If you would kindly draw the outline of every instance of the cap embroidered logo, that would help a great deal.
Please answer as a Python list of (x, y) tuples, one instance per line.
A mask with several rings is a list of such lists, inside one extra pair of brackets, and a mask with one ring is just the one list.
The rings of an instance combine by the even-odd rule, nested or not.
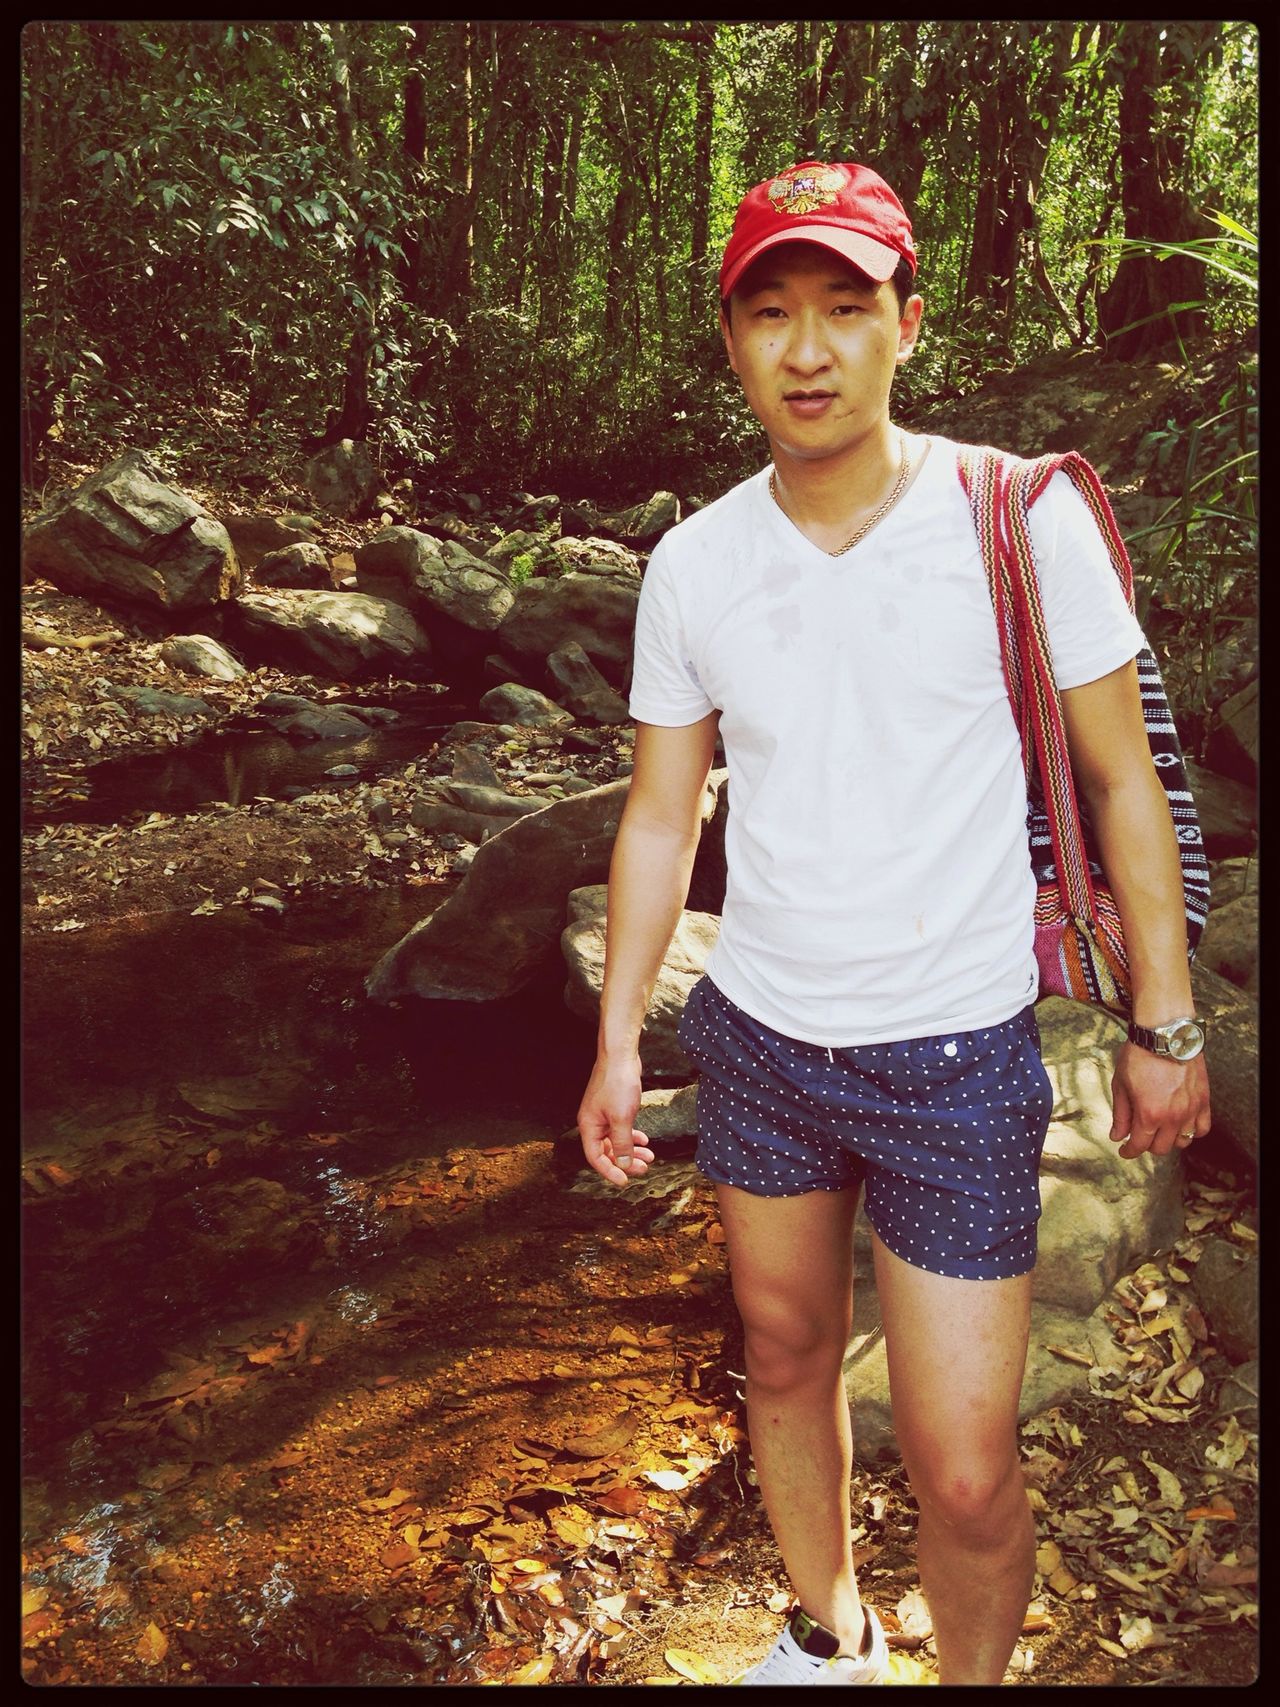
[(795, 167), (775, 179), (769, 187), (768, 196), (774, 211), (779, 214), (804, 215), (835, 202), (846, 181), (843, 174), (829, 167)]

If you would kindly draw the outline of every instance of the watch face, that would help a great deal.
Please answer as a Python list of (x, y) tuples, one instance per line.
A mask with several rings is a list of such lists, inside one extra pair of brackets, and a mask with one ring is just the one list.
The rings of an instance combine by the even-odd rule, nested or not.
[(1194, 1022), (1184, 1022), (1168, 1034), (1167, 1042), (1170, 1055), (1177, 1060), (1189, 1060), (1199, 1054), (1203, 1046), (1204, 1036), (1202, 1028)]

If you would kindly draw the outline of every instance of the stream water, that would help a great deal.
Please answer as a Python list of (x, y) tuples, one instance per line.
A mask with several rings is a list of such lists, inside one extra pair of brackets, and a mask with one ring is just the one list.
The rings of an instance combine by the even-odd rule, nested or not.
[(473, 706), (422, 693), (410, 707), (400, 698), (401, 721), (343, 739), (299, 742), (269, 730), (220, 729), (171, 748), (121, 754), (90, 765), (74, 786), (44, 796), (27, 814), (30, 823), (69, 821), (113, 823), (150, 811), (184, 813), (218, 800), (237, 806), (257, 798), (288, 798), (334, 782), (325, 773), (338, 765), (355, 767), (348, 781), (367, 780), (419, 758), (460, 719), (476, 715)]
[(24, 1179), (28, 1185), (24, 1236), (25, 1434), (29, 1465), (41, 1488), (28, 1516), (35, 1524), (93, 1498), (98, 1474), (95, 1426), (106, 1408), (155, 1379), (174, 1346), (209, 1344), (232, 1319), (278, 1321), (304, 1293), (350, 1321), (379, 1308), (379, 1271), (393, 1249), (364, 1182), (404, 1160), (552, 1138), (570, 1128), (594, 1055), (593, 1031), (564, 1008), (560, 973), (504, 1002), (371, 1006), (362, 979), (381, 953), (432, 907), (421, 889), (410, 894), (356, 892), (294, 902), (283, 919), (264, 920), (238, 908), (207, 916), (155, 916), (33, 939), (24, 960)]

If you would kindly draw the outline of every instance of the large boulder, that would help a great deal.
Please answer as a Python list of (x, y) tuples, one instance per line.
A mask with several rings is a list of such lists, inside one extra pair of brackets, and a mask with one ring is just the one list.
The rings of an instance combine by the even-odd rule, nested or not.
[(628, 704), (606, 681), (577, 642), (571, 641), (548, 655), (547, 672), (559, 688), (563, 702), (579, 718), (602, 725), (617, 725), (629, 721)]
[[(1033, 1301), (1028, 1354), (1018, 1405), (1018, 1417), (1024, 1420), (1090, 1392), (1090, 1366), (1057, 1355), (1049, 1348), (1058, 1347), (1090, 1361), (1095, 1370), (1120, 1374), (1126, 1370), (1124, 1354), (1113, 1339), (1107, 1301), (1086, 1316)], [(855, 1282), (853, 1334), (844, 1364), (844, 1381), (852, 1412), (854, 1456), (861, 1464), (900, 1455), (893, 1426), (886, 1353), (878, 1300), (874, 1287), (860, 1276)]]
[(1257, 802), (1255, 790), (1241, 782), (1205, 769), (1189, 759), (1185, 763), (1187, 777), (1200, 820), (1206, 857), (1214, 859), (1253, 853), (1257, 842)]
[(168, 483), (159, 467), (143, 452), (130, 449), (65, 497), (40, 513), (26, 530), (23, 545), (27, 567), (67, 592), (170, 612), (199, 609), (234, 597), (242, 585), (242, 573), (227, 530), (206, 509)]
[(370, 1000), (388, 1002), (407, 995), (442, 999), (480, 1001), (509, 996), (531, 980), (555, 956), (564, 919), (565, 898), (575, 887), (604, 881), (629, 784), (625, 779), (555, 802), (520, 819), (480, 846), (463, 880), (447, 901), (396, 943), (377, 962), (365, 983)]
[(278, 516), (260, 512), (235, 512), (225, 515), (222, 519), (245, 575), (250, 576), (265, 556), (297, 543), (313, 543), (317, 524), (311, 518), (299, 515)]
[(365, 594), (284, 589), (244, 595), (236, 603), (237, 618), (245, 641), (266, 662), (328, 674), (342, 681), (385, 673), (420, 678), (431, 673), (430, 639), (404, 606)]
[(666, 531), (681, 520), (681, 510), (678, 496), (668, 491), (659, 491), (650, 499), (612, 516), (599, 516), (595, 525), (598, 532), (641, 550), (651, 550)]
[(1256, 890), (1211, 909), (1197, 952), (1198, 964), (1218, 974), (1256, 997), (1258, 993), (1259, 921), (1259, 900)]
[(585, 573), (613, 575), (638, 583), (641, 575), (638, 557), (635, 553), (621, 543), (592, 536), (582, 538), (570, 535), (559, 538), (552, 542), (551, 548), (557, 567)]
[(1196, 1013), (1205, 1020), (1206, 1032), (1205, 1057), (1208, 1069), (1212, 1118), (1212, 1136), (1216, 1147), (1226, 1144), (1256, 1167), (1259, 1153), (1258, 1001), (1204, 965), (1193, 964), (1191, 974)]
[(219, 681), (230, 682), (244, 677), (247, 673), (244, 666), (218, 641), (206, 635), (192, 634), (172, 637), (160, 648), (160, 658), (169, 668)]
[(504, 573), (453, 540), (441, 540), (405, 526), (387, 529), (355, 553), (357, 585), (360, 591), (397, 601), (409, 608), (429, 635), (439, 669), (454, 675), (478, 671), (492, 645), (492, 637), (513, 605), (515, 595)]
[[(465, 1000), (488, 1000), (514, 993), (554, 959), (565, 918), (566, 897), (577, 888), (605, 882), (629, 782), (628, 777), (596, 788), (588, 788), (533, 812), (493, 836), (479, 849), (462, 883), (445, 904), (393, 946), (373, 969), (366, 986), (371, 999), (388, 1002), (406, 994)], [(712, 772), (701, 807), (704, 825), (712, 818), (726, 773)], [(669, 1016), (672, 1035), (679, 1011)], [(484, 726), (464, 725), (464, 733)]]
[(556, 577), (530, 579), (517, 589), (513, 604), (498, 631), (499, 650), (525, 664), (540, 668), (549, 655), (570, 641), (576, 641), (613, 687), (622, 687), (629, 666), (640, 582), (629, 583), (620, 578), (572, 572)]
[(1216, 770), (1252, 788), (1257, 785), (1260, 702), (1259, 683), (1255, 680), (1225, 701), (1219, 709), (1220, 724), (1211, 737), (1206, 754), (1208, 761)]
[[(688, 1076), (691, 1064), (676, 1040), (676, 1030), (691, 988), (701, 975), (719, 932), (720, 920), (712, 915), (683, 910), (659, 972), (640, 1037), (641, 1062), (645, 1072), (665, 1076)], [(568, 973), (564, 1000), (571, 1011), (594, 1024), (598, 1020), (604, 968), (607, 883), (576, 888), (568, 897), (569, 921), (561, 936), (561, 949)]]
[(549, 728), (570, 724), (574, 721), (571, 713), (537, 690), (508, 680), (487, 691), (479, 700), (479, 709), (498, 723), (506, 723), (539, 728)]
[(274, 692), (265, 695), (256, 708), (256, 716), (277, 732), (296, 739), (309, 740), (342, 740), (359, 738), (369, 734), (370, 724), (352, 708), (315, 702), (302, 696)]
[(1240, 856), (1210, 863), (1210, 892), (1211, 908), (1222, 907), (1246, 894), (1256, 894), (1259, 880), (1259, 859), (1255, 856)]
[(305, 473), (306, 486), (317, 502), (333, 513), (353, 520), (368, 511), (378, 491), (378, 475), (367, 446), (363, 441), (343, 440), (322, 449), (308, 461)]
[(332, 589), (333, 577), (328, 558), (320, 545), (305, 540), (269, 551), (261, 557), (255, 569), (253, 578), (256, 585), (273, 588)]
[(1215, 1238), (1208, 1241), (1195, 1267), (1193, 1287), (1209, 1326), (1212, 1339), (1233, 1362), (1240, 1363), (1256, 1357), (1259, 1349), (1259, 1296), (1258, 1259), (1256, 1253), (1241, 1249), (1226, 1239)]
[(452, 833), (478, 844), (506, 829), (512, 822), (544, 808), (548, 802), (540, 798), (506, 794), (501, 788), (455, 780), (441, 780), (434, 784), (432, 793), (419, 796), (413, 803), (410, 813), (410, 823), (435, 833)]

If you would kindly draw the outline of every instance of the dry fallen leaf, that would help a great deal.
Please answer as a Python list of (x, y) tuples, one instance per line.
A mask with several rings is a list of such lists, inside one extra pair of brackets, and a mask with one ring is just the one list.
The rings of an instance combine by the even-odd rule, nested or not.
[(922, 1642), (932, 1635), (933, 1629), (931, 1615), (923, 1595), (919, 1589), (912, 1588), (896, 1604), (895, 1611), (903, 1635)]
[(505, 1684), (528, 1685), (541, 1684), (547, 1680), (554, 1668), (556, 1657), (554, 1653), (544, 1653), (509, 1674), (502, 1680)]
[(664, 1656), (668, 1665), (681, 1675), (698, 1684), (717, 1684), (721, 1681), (714, 1667), (701, 1656), (691, 1651), (672, 1648), (666, 1650)]
[[(414, 1499), (416, 1496), (411, 1490), (395, 1487), (385, 1497), (371, 1498), (358, 1502), (356, 1509), (363, 1512), (378, 1513), (389, 1511)], [(486, 1518), (491, 1514), (485, 1513)]]
[(135, 1651), (138, 1657), (144, 1664), (155, 1665), (163, 1661), (168, 1649), (168, 1641), (161, 1629), (152, 1621), (146, 1628), (138, 1643)]
[(1237, 1515), (1234, 1507), (1221, 1494), (1215, 1494), (1208, 1504), (1197, 1505), (1184, 1513), (1188, 1520), (1235, 1521)]

